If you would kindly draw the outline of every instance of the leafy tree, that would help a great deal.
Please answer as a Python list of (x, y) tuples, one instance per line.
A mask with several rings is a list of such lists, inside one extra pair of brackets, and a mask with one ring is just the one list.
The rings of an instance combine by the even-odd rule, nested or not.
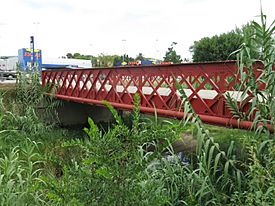
[(177, 45), (177, 42), (172, 42), (171, 46), (168, 49), (168, 50), (165, 55), (164, 60), (165, 61), (167, 62), (180, 63), (182, 62), (181, 56), (177, 54), (175, 50), (174, 51), (174, 46)]
[(114, 55), (104, 55), (103, 53), (101, 54), (96, 58), (99, 60), (100, 64), (99, 66), (104, 67), (112, 67), (114, 62), (114, 60), (116, 56)]
[(116, 55), (107, 55), (103, 54), (103, 53), (98, 56), (87, 55), (79, 54), (81, 53), (77, 53), (71, 54), (73, 53), (68, 53), (66, 54), (67, 58), (80, 59), (87, 60), (91, 60), (94, 67), (112, 67), (114, 63), (114, 59), (119, 56)]
[(142, 61), (146, 59), (143, 55), (142, 53), (139, 53), (135, 59), (135, 60), (139, 60)]
[(71, 53), (67, 53), (66, 56), (69, 60), (70, 59), (74, 57), (73, 56)]
[(199, 40), (200, 41), (195, 41), (193, 45), (190, 48), (190, 50), (193, 54), (193, 60), (194, 62), (205, 61), (218, 61), (230, 59), (233, 60), (237, 59), (235, 54), (231, 55), (230, 54), (238, 49), (241, 44), (243, 41), (243, 37), (242, 35), (235, 32), (236, 31), (231, 31), (231, 32), (220, 34), (222, 35), (216, 35), (212, 37), (205, 37)]
[(125, 62), (129, 62), (134, 61), (134, 58), (130, 57), (128, 54), (124, 54), (122, 57), (122, 61), (124, 59)]
[(80, 59), (84, 58), (82, 57), (84, 56), (79, 53), (74, 53), (73, 56), (73, 58)]
[[(250, 22), (241, 28), (237, 28), (231, 31), (220, 35), (216, 35), (211, 37), (205, 37), (199, 40), (194, 42), (194, 44), (190, 48), (191, 53), (192, 51), (193, 57), (193, 62), (207, 61), (211, 61), (234, 60), (236, 59), (236, 52), (233, 52), (239, 49), (241, 44), (249, 44), (250, 39), (244, 36), (251, 36), (255, 32)], [(256, 48), (252, 53), (252, 58), (258, 58), (258, 52)], [(258, 45), (255, 45), (255, 49), (256, 47)]]

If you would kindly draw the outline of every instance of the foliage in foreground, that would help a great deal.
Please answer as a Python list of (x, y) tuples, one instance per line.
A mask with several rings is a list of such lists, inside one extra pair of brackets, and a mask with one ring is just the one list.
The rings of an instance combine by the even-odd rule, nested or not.
[[(243, 175), (246, 180), (245, 187), (234, 195), (234, 202), (246, 205), (271, 205), (275, 203), (274, 194), (275, 194), (274, 179), (275, 171), (274, 140), (274, 133), (270, 132), (271, 130), (275, 131), (275, 106), (274, 102), (275, 96), (275, 74), (274, 70), (275, 56), (275, 40), (274, 36), (275, 28), (275, 20), (268, 27), (265, 15), (261, 12), (260, 19), (260, 23), (253, 21), (251, 25), (253, 29), (253, 33), (245, 37), (245, 41), (237, 52), (237, 56), (239, 61), (239, 72), (241, 79), (241, 84), (239, 87), (239, 92), (242, 93), (241, 98), (242, 105), (251, 101), (250, 107), (246, 113), (239, 113), (241, 105), (239, 106), (236, 101), (227, 93), (229, 107), (236, 117), (241, 120), (246, 119), (253, 119), (252, 129), (256, 130), (257, 138), (251, 139), (248, 145), (249, 158), (248, 165), (246, 165), (246, 174)], [(254, 59), (252, 55), (259, 52), (260, 59)], [(260, 76), (256, 74), (260, 72)]]
[[(241, 79), (241, 83), (239, 86), (239, 91), (241, 94), (241, 101), (243, 105), (250, 101), (251, 103), (250, 107), (246, 113), (240, 114), (237, 102), (228, 93), (227, 96), (230, 110), (235, 114), (235, 118), (244, 119), (253, 119), (253, 128), (257, 130), (257, 133), (265, 133), (266, 135), (274, 138), (274, 134), (270, 134), (270, 129), (274, 131), (275, 129), (275, 74), (274, 70), (275, 60), (275, 39), (274, 35), (275, 29), (275, 19), (269, 27), (267, 24), (266, 16), (261, 12), (261, 23), (252, 22), (252, 26), (254, 33), (246, 38), (246, 40), (237, 51), (237, 56), (239, 60), (239, 74)], [(254, 59), (252, 55), (258, 51), (260, 55), (260, 59)]]
[[(166, 123), (162, 125), (154, 121), (143, 123), (139, 121), (139, 114), (138, 107), (135, 107), (131, 128), (127, 127), (114, 109), (110, 107), (117, 120), (116, 124), (107, 131), (103, 131), (95, 125), (90, 118), (89, 127), (85, 129), (87, 137), (58, 140), (52, 132), (47, 132), (50, 137), (36, 135), (31, 138), (43, 140), (44, 144), (37, 144), (21, 135), (17, 137), (27, 140), (18, 142), (20, 149), (16, 146), (14, 150), (7, 151), (0, 158), (1, 165), (0, 176), (3, 177), (1, 194), (7, 194), (0, 197), (4, 205), (11, 205), (16, 202), (31, 205), (131, 205), (229, 205), (272, 205), (274, 201), (274, 141), (267, 140), (258, 145), (259, 140), (250, 140), (255, 143), (248, 148), (249, 158), (243, 161), (237, 158), (233, 143), (227, 150), (223, 151), (199, 121), (188, 115), (179, 125)], [(174, 155), (169, 143), (178, 137), (181, 132), (191, 127), (182, 128), (191, 118), (197, 126), (197, 137), (200, 145), (196, 156), (190, 157), (188, 165), (178, 157)], [(11, 191), (7, 193), (9, 184), (13, 185)], [(10, 175), (4, 171), (10, 171)], [(15, 141), (12, 145), (16, 145)]]
[(41, 194), (35, 186), (40, 180), (38, 179), (41, 169), (37, 168), (37, 165), (43, 163), (36, 159), (40, 159), (40, 155), (37, 151), (37, 143), (33, 142), (28, 139), (20, 147), (14, 147), (6, 156), (4, 153), (3, 157), (0, 157), (0, 204), (3, 205), (38, 205), (42, 203)]
[[(139, 115), (138, 106), (136, 106), (133, 114), (133, 124), (132, 128), (128, 128), (114, 109), (107, 103), (106, 104), (116, 119), (117, 124), (106, 132), (101, 131), (89, 118), (89, 128), (84, 128), (89, 137), (83, 140), (68, 141), (62, 145), (67, 148), (76, 147), (80, 149), (83, 155), (80, 162), (74, 161), (72, 163), (73, 167), (64, 169), (64, 177), (58, 182), (53, 179), (47, 179), (49, 192), (50, 197), (54, 204), (59, 204), (64, 205), (68, 204), (103, 205), (130, 205), (134, 204), (141, 205), (161, 205), (171, 203), (177, 200), (180, 190), (178, 184), (169, 185), (170, 182), (162, 181), (163, 175), (169, 177), (175, 170), (169, 167), (168, 160), (164, 159), (162, 154), (169, 153), (167, 147), (170, 143), (179, 137), (179, 133), (184, 130), (179, 125), (165, 125), (161, 126), (153, 122), (147, 124), (139, 122)], [(164, 166), (163, 163), (167, 164), (166, 166), (170, 171), (160, 174), (156, 171)], [(179, 168), (181, 164), (179, 159), (175, 159), (175, 163)], [(166, 190), (168, 185), (174, 190)], [(138, 96), (136, 96), (136, 105), (138, 104)], [(64, 193), (69, 196), (64, 198)], [(54, 190), (49, 189), (54, 188)]]

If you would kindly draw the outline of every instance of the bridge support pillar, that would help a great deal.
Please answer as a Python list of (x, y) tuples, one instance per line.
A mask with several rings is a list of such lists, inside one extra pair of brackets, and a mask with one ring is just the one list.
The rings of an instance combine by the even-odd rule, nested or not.
[(98, 106), (87, 104), (78, 103), (69, 101), (62, 100), (62, 104), (56, 109), (58, 115), (59, 121), (62, 126), (66, 126), (81, 125), (87, 124), (88, 117), (91, 117), (95, 123), (104, 122), (110, 122), (114, 121), (114, 118), (112, 114), (106, 107), (102, 106)]

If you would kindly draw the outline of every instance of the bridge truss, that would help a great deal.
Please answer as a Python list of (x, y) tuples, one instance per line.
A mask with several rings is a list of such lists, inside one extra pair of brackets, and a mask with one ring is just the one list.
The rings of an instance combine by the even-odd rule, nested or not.
[[(138, 93), (141, 99), (140, 108), (140, 112), (151, 113), (157, 112), (160, 115), (182, 118), (184, 109), (183, 108), (181, 95), (176, 86), (176, 81), (180, 84), (184, 90), (193, 108), (203, 121), (216, 124), (238, 126), (248, 128), (252, 122), (242, 122), (240, 125), (233, 117), (227, 105), (225, 94), (228, 93), (236, 100), (240, 101), (240, 94), (237, 90), (240, 83), (237, 66), (235, 61), (228, 61), (226, 62), (195, 63), (164, 65), (116, 67), (108, 68), (74, 69), (59, 69), (42, 71), (42, 85), (49, 85), (57, 98), (76, 102), (100, 105), (103, 104), (102, 100), (108, 101), (116, 108), (129, 110), (133, 108), (134, 94)], [(249, 106), (249, 97), (247, 102), (242, 109), (246, 110)], [(259, 76), (259, 71), (255, 73)]]

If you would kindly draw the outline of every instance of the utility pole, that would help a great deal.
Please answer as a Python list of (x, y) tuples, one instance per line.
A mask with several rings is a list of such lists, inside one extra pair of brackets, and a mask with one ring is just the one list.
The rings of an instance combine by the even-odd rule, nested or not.
[(123, 53), (124, 53), (123, 56), (123, 62), (125, 62), (125, 52), (126, 54), (125, 47), (126, 39), (122, 39)]
[(34, 36), (30, 36), (30, 41), (31, 55), (31, 68), (33, 71), (34, 65), (35, 56), (34, 47)]

